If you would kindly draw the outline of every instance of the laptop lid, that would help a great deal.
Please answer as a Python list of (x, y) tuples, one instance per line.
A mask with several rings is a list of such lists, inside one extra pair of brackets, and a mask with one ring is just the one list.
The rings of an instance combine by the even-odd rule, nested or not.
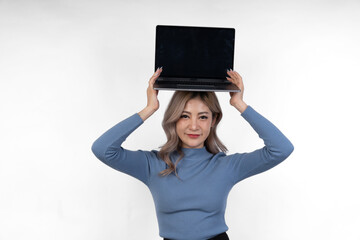
[(235, 28), (202, 27), (182, 26), (156, 25), (156, 32), (155, 55), (155, 69), (162, 66), (163, 70), (158, 80), (178, 81), (179, 79), (184, 80), (198, 81), (202, 79), (222, 82), (226, 81), (226, 73), (227, 69), (233, 69), (235, 34)]

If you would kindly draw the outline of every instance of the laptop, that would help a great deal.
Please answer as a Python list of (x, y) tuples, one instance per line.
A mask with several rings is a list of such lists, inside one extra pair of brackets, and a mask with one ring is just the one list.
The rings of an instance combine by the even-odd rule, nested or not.
[(203, 91), (239, 92), (240, 90), (237, 86), (226, 79), (227, 75), (227, 69), (233, 69), (235, 33), (235, 28), (229, 28), (205, 27), (183, 26), (156, 25), (156, 32), (155, 55), (155, 70), (159, 67), (163, 67), (162, 73), (154, 84), (154, 89), (159, 90)]

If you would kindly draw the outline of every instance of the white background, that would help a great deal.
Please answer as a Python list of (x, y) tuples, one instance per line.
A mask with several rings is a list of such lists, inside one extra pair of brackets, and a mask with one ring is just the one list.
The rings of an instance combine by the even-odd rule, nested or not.
[[(267, 1), (263, 0), (247, 1), (191, 1), (187, 0), (175, 1), (73, 1), (69, 0), (49, 1), (20, 1), (0, 0), (0, 147), (0, 239), (64, 239), (68, 240), (127, 239), (160, 239), (152, 196), (146, 186), (139, 181), (108, 167), (95, 158), (90, 149), (92, 142), (114, 124), (145, 107), (147, 82), (154, 70), (155, 26), (159, 24), (197, 26), (232, 27), (236, 29), (235, 69), (243, 76), (245, 87), (245, 101), (277, 126), (294, 143), (295, 151), (286, 161), (269, 171), (240, 182), (230, 191), (226, 215), (230, 238), (247, 240), (360, 239), (359, 153), (359, 124), (360, 8), (360, 1)], [(232, 153), (250, 151), (262, 147), (263, 143), (235, 109), (230, 106), (228, 94), (219, 92), (218, 96), (225, 115), (219, 127), (220, 137)], [(165, 135), (161, 127), (162, 115), (173, 92), (159, 92), (160, 110), (129, 137), (124, 146), (129, 149), (155, 149), (165, 142)]]

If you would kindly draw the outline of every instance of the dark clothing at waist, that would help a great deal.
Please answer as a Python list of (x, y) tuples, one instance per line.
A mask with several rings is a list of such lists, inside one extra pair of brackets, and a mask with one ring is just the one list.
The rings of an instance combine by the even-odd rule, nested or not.
[[(207, 240), (229, 240), (229, 238), (226, 232), (224, 232), (220, 234), (215, 236), (216, 237), (213, 237)], [(164, 238), (164, 240), (170, 240), (172, 239)]]

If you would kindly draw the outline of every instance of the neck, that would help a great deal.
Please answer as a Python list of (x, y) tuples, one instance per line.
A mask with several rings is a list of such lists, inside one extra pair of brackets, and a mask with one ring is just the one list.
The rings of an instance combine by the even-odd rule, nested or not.
[(199, 159), (199, 157), (203, 157), (209, 155), (213, 155), (207, 151), (206, 147), (201, 147), (203, 148), (181, 148), (181, 150), (184, 154), (184, 158), (189, 159)]

